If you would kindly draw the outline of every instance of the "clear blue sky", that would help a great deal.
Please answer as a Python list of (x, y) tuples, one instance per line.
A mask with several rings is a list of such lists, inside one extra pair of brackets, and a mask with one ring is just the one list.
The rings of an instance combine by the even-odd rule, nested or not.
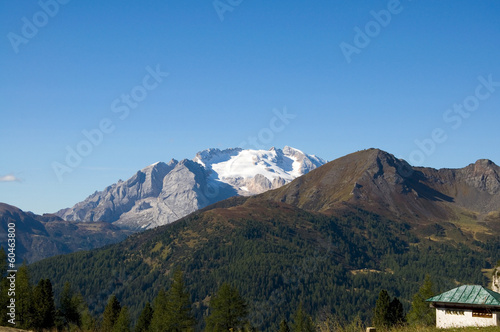
[[(0, 95), (1, 122), (0, 201), (39, 213), (52, 212), (70, 206), (120, 179), (127, 179), (140, 169), (154, 162), (194, 157), (196, 152), (211, 147), (236, 147), (247, 141), (247, 148), (256, 148), (248, 137), (258, 137), (257, 144), (263, 148), (291, 146), (330, 160), (358, 150), (373, 147), (381, 148), (416, 165), (456, 168), (465, 166), (483, 157), (500, 164), (500, 82), (500, 1), (434, 1), (426, 0), (376, 1), (296, 1), (228, 0), (212, 1), (129, 1), (5, 0), (0, 5)], [(67, 166), (68, 147), (85, 155)], [(81, 132), (94, 130), (101, 125), (107, 133), (93, 135), (94, 144)], [(64, 173), (58, 177), (53, 165), (65, 165)], [(276, 112), (283, 114), (285, 107), (289, 118), (276, 118)], [(429, 142), (436, 128), (434, 148)], [(468, 109), (452, 109), (465, 103)], [(418, 148), (415, 140), (428, 144)]]

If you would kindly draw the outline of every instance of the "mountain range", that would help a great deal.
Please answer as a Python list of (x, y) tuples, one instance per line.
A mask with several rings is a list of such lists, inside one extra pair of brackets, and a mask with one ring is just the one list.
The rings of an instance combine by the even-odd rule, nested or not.
[(236, 196), (205, 207), (173, 223), (132, 235), (122, 242), (100, 249), (50, 258), (31, 265), (35, 279), (50, 278), (57, 293), (66, 280), (71, 280), (86, 299), (94, 313), (102, 312), (107, 298), (113, 293), (137, 316), (147, 300), (151, 302), (161, 288), (168, 288), (171, 272), (178, 268), (184, 271), (187, 286), (194, 304), (193, 308), (201, 328), (208, 301), (222, 282), (226, 281), (237, 287), (250, 304), (252, 324), (262, 330), (275, 330), (281, 319), (289, 319), (300, 303), (307, 312), (317, 317), (326, 312), (333, 313), (340, 319), (352, 319), (357, 315), (369, 321), (378, 294), (382, 288), (399, 297), (406, 309), (426, 274), (430, 275), (439, 292), (461, 283), (488, 284), (488, 279), (480, 270), (493, 267), (500, 256), (500, 168), (489, 160), (479, 160), (461, 169), (439, 169), (414, 167), (386, 152), (376, 149), (369, 149), (350, 154), (315, 169), (278, 188), (250, 197)]
[(179, 162), (173, 159), (168, 163), (158, 162), (139, 170), (130, 179), (113, 184), (101, 191), (97, 191), (86, 199), (71, 208), (61, 210), (54, 214), (37, 215), (0, 202), (0, 245), (7, 247), (7, 224), (15, 221), (20, 232), (18, 239), (17, 254), (20, 261), (25, 260), (31, 263), (44, 258), (76, 251), (96, 248), (122, 240), (133, 232), (151, 228), (170, 223), (211, 204), (236, 195), (254, 195), (280, 186), (324, 164), (324, 160), (313, 155), (309, 155), (289, 146), (282, 149), (258, 150), (245, 150), (238, 148), (221, 150), (217, 149), (208, 149), (197, 153), (193, 160), (185, 159)]
[(80, 223), (68, 222), (55, 215), (51, 214), (37, 215), (30, 212), (25, 212), (16, 207), (4, 203), (0, 203), (0, 246), (7, 249), (7, 231), (9, 223), (15, 223), (16, 254), (17, 262), (21, 263), (23, 260), (30, 263), (49, 257), (81, 250), (88, 250), (100, 247), (123, 240), (133, 232), (121, 229), (111, 224), (102, 222), (90, 223)]
[(55, 213), (64, 220), (82, 222), (93, 222), (98, 221), (112, 223), (119, 227), (137, 230), (152, 228), (170, 223), (206, 206), (227, 198), (237, 195), (247, 196), (261, 193), (270, 189), (275, 189), (324, 164), (324, 160), (313, 155), (308, 155), (289, 146), (283, 149), (257, 150), (245, 150), (238, 148), (221, 150), (217, 149), (208, 149), (197, 153), (193, 160), (185, 159), (179, 162), (173, 159), (168, 163), (158, 162), (139, 171), (130, 179), (113, 184), (102, 191), (96, 192), (83, 201), (70, 208), (61, 210)]

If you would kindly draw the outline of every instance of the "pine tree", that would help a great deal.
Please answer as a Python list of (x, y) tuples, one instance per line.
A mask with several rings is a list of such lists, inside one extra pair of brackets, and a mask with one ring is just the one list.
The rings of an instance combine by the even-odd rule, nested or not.
[(210, 305), (209, 305), (211, 313), (206, 320), (206, 331), (210, 332), (227, 331), (231, 329), (236, 330), (243, 327), (245, 324), (248, 313), (247, 309), (247, 305), (243, 298), (240, 295), (237, 289), (232, 287), (227, 283), (223, 283), (218, 292), (210, 301)]
[(8, 310), (7, 307), (10, 303), (10, 299), (8, 295), (9, 282), (6, 278), (7, 268), (7, 255), (3, 247), (0, 247), (0, 325), (6, 325), (9, 318), (7, 315)]
[(86, 308), (82, 311), (81, 316), (81, 329), (84, 331), (89, 332), (98, 331), (97, 320), (93, 317), (88, 308)]
[(53, 291), (52, 289), (52, 285), (49, 279), (41, 279), (38, 284), (33, 291), (33, 302), (34, 308), (32, 325), (35, 329), (40, 330), (45, 329), (49, 329), (55, 326), (55, 316), (56, 312), (55, 308)]
[(23, 263), (16, 274), (16, 292), (15, 296), (16, 310), (16, 326), (22, 328), (28, 328), (32, 327), (33, 305), (32, 297), (33, 295), (33, 287), (30, 281), (30, 277), (28, 267)]
[(193, 329), (195, 322), (192, 312), (190, 296), (184, 285), (183, 276), (182, 272), (178, 270), (174, 275), (174, 278), (171, 286), (166, 296), (166, 303), (167, 315), (166, 319), (167, 323), (167, 330), (174, 332), (188, 331)]
[(280, 323), (279, 328), (279, 332), (291, 332), (291, 331), (286, 320), (284, 318)]
[(5, 277), (8, 269), (7, 260), (7, 255), (2, 245), (0, 248), (0, 278), (1, 278)]
[(413, 296), (411, 309), (408, 313), (407, 318), (408, 323), (412, 325), (416, 325), (431, 326), (435, 324), (436, 319), (435, 310), (431, 308), (427, 302), (424, 302), (430, 297), (434, 296), (433, 285), (429, 275), (426, 275), (424, 282), (417, 293)]
[(394, 297), (391, 302), (389, 295), (386, 290), (381, 290), (378, 297), (374, 311), (373, 323), (376, 327), (385, 328), (389, 328), (397, 325), (401, 325), (405, 323), (404, 309), (401, 303), (398, 298)]
[(130, 332), (130, 326), (131, 322), (130, 319), (130, 315), (127, 307), (125, 306), (121, 308), (119, 315), (113, 327), (112, 331), (115, 332)]
[(0, 281), (0, 325), (6, 326), (8, 322), (9, 316), (7, 316), (8, 310), (7, 306), (10, 304), (10, 298), (8, 295), (9, 281), (4, 276)]
[(150, 331), (155, 332), (159, 332), (166, 331), (167, 325), (166, 319), (167, 313), (167, 298), (166, 293), (162, 288), (158, 294), (153, 303), (153, 315), (151, 321), (150, 327)]
[(374, 326), (378, 328), (391, 327), (390, 314), (390, 298), (386, 290), (384, 289), (380, 291), (378, 299), (377, 299), (374, 311), (373, 322)]
[(149, 302), (147, 302), (144, 307), (139, 317), (135, 327), (135, 332), (145, 332), (149, 331), (149, 330), (153, 316), (153, 310)]
[(389, 309), (389, 316), (390, 326), (400, 326), (404, 324), (406, 320), (405, 321), (404, 309), (402, 304), (399, 300), (398, 298), (394, 297), (394, 299), (390, 302)]
[(79, 309), (83, 301), (79, 295), (74, 293), (69, 282), (66, 282), (63, 287), (60, 297), (59, 313), (62, 318), (64, 326), (68, 326), (69, 324), (73, 324), (79, 326), (81, 325), (81, 315)]
[(293, 331), (296, 332), (314, 332), (315, 330), (314, 324), (312, 318), (305, 312), (304, 312), (302, 303), (300, 303), (299, 307), (295, 313), (293, 319), (294, 317)]
[(112, 295), (108, 301), (103, 314), (102, 331), (105, 332), (113, 332), (113, 328), (117, 320), (121, 310), (121, 306), (115, 295)]

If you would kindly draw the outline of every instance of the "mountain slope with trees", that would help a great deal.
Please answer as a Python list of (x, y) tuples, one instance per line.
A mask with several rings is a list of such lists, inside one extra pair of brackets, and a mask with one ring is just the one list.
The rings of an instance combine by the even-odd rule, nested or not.
[[(429, 178), (422, 176), (433, 172), (422, 170), (397, 175), (404, 179), (402, 183), (392, 170), (397, 170), (397, 159), (379, 150), (368, 150), (346, 157), (357, 161), (338, 160), (319, 168), (279, 189), (252, 197), (235, 197), (215, 204), (192, 214), (172, 224), (131, 236), (123, 242), (88, 252), (81, 252), (44, 260), (30, 266), (35, 280), (50, 277), (57, 295), (65, 281), (71, 280), (76, 290), (82, 294), (93, 313), (102, 313), (110, 295), (114, 294), (124, 306), (128, 307), (134, 322), (148, 302), (152, 303), (161, 290), (169, 287), (175, 270), (183, 271), (196, 322), (203, 322), (211, 299), (224, 281), (235, 287), (247, 302), (250, 324), (262, 330), (278, 330), (280, 322), (293, 321), (293, 315), (299, 306), (314, 319), (328, 312), (342, 320), (358, 318), (371, 322), (373, 309), (381, 289), (398, 298), (406, 311), (427, 274), (431, 277), (437, 290), (446, 290), (459, 283), (486, 284), (487, 280), (481, 273), (481, 268), (492, 268), (500, 255), (500, 243), (495, 227), (479, 217), (462, 229), (460, 222), (453, 223), (454, 213), (473, 206), (462, 203), (468, 199), (438, 200), (444, 194), (431, 186)], [(421, 208), (429, 209), (427, 218), (418, 215), (405, 220), (402, 208), (417, 211)], [(364, 199), (357, 203), (345, 189), (365, 188)], [(491, 193), (489, 208), (494, 207), (498, 195)], [(409, 189), (396, 195), (405, 184)], [(386, 200), (396, 196), (397, 201)], [(454, 203), (460, 207), (453, 211)]]

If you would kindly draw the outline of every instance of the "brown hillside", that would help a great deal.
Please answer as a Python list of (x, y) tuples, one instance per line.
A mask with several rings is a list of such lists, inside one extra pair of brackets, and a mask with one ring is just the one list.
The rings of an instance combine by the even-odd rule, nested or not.
[(319, 168), (283, 187), (263, 194), (265, 198), (290, 204), (311, 211), (334, 214), (339, 210), (351, 206), (356, 206), (396, 220), (404, 220), (423, 229), (436, 223), (445, 224), (453, 228), (457, 227), (474, 235), (478, 233), (489, 235), (492, 229), (498, 230), (500, 221), (500, 168), (489, 160), (481, 160), (462, 169), (438, 169), (414, 167), (386, 152), (376, 149), (370, 149), (357, 152), (335, 160)]

